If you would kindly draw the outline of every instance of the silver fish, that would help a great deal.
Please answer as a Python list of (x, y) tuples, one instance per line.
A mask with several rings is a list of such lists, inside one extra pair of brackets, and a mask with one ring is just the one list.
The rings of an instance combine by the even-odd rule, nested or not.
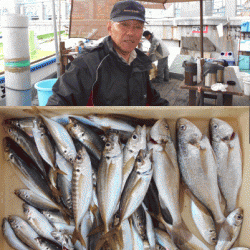
[(250, 248), (244, 247), (235, 247), (233, 248), (229, 249), (231, 250), (250, 250)]
[(147, 239), (146, 224), (146, 216), (144, 208), (140, 205), (131, 216), (133, 223), (134, 226), (137, 231), (142, 239), (145, 240)]
[(184, 181), (192, 192), (212, 213), (214, 218), (217, 223), (222, 223), (226, 220), (221, 209), (219, 197), (220, 193), (217, 180), (217, 164), (213, 150), (207, 137), (202, 135), (199, 129), (192, 123), (186, 119), (180, 118), (177, 122), (178, 153), (178, 158), (180, 170)]
[(163, 247), (164, 247), (164, 249), (178, 250), (177, 246), (174, 243), (171, 238), (169, 234), (163, 230), (159, 228), (155, 228), (155, 232), (156, 238), (157, 243)]
[(132, 223), (130, 223), (131, 233), (132, 231), (133, 246), (133, 250), (143, 250), (144, 248), (144, 244), (142, 239), (135, 228), (134, 227)]
[(243, 220), (243, 209), (239, 208), (236, 209), (228, 215), (225, 222), (223, 223), (221, 228), (219, 232), (217, 246), (216, 244), (215, 250), (227, 250), (231, 248), (238, 237), (240, 232)]
[(152, 150), (148, 152), (141, 149), (139, 152), (135, 162), (134, 168), (126, 183), (120, 199), (120, 209), (119, 207), (120, 215), (120, 224), (124, 220), (130, 217), (133, 213), (142, 203), (148, 189), (151, 179), (153, 175), (152, 162), (151, 163), (152, 155)]
[(191, 212), (194, 222), (200, 233), (205, 240), (207, 242), (211, 245), (216, 245), (217, 241), (217, 235), (215, 225), (213, 219), (211, 215), (205, 206), (190, 192), (188, 192), (189, 195), (191, 199)]
[[(46, 211), (42, 211), (42, 213), (47, 219), (50, 223), (62, 223), (67, 224), (67, 223), (63, 217), (61, 213), (62, 212)], [(70, 219), (70, 225), (73, 225), (74, 227), (75, 224), (73, 219)]]
[(41, 250), (60, 250), (63, 248), (59, 246), (52, 243), (41, 237), (37, 237), (39, 238), (36, 238), (36, 240), (38, 244), (39, 245)]
[(163, 209), (168, 209), (170, 213), (173, 220), (173, 225), (176, 226), (182, 224), (182, 219), (180, 209), (179, 199), (180, 181), (180, 175), (175, 148), (172, 141), (169, 128), (166, 119), (161, 119), (155, 123), (151, 130), (151, 137), (156, 143), (150, 142), (148, 143), (148, 147), (153, 149), (153, 178), (158, 189), (159, 195), (160, 204)]
[(35, 250), (41, 250), (40, 246), (39, 245), (36, 241), (35, 239), (39, 236), (26, 221), (21, 218), (21, 217), (12, 215), (14, 216), (8, 216), (8, 220), (16, 235), (20, 240), (31, 248)]
[(65, 128), (60, 124), (40, 114), (41, 118), (42, 116), (43, 121), (48, 129), (56, 144), (59, 151), (68, 161), (73, 162), (76, 156), (76, 150), (73, 141), (71, 137)]
[(31, 137), (33, 137), (32, 129), (33, 127), (33, 123), (34, 117), (27, 117), (23, 118), (17, 118), (9, 119), (5, 120), (5, 124), (12, 124), (21, 129), (27, 134)]
[(16, 250), (31, 250), (31, 248), (29, 247), (20, 240), (15, 234), (10, 224), (7, 219), (8, 218), (4, 218), (3, 221), (2, 225), (2, 229), (3, 235), (6, 241), (10, 247)]
[(146, 218), (146, 228), (147, 238), (151, 249), (155, 249), (156, 247), (156, 238), (154, 228), (153, 222), (151, 216), (148, 211), (148, 210), (144, 204), (143, 202), (142, 205), (145, 212)]
[(102, 219), (104, 223), (104, 231), (106, 234), (109, 230), (109, 227), (111, 223), (113, 216), (116, 210), (119, 199), (121, 194), (122, 176), (123, 153), (122, 146), (119, 139), (119, 135), (115, 133), (111, 133), (106, 140), (106, 142), (97, 176), (97, 195), (99, 207)]
[(73, 212), (76, 226), (75, 230), (76, 238), (79, 239), (82, 245), (86, 246), (83, 239), (80, 234), (80, 224), (85, 214), (89, 208), (90, 204), (92, 200), (93, 189), (92, 168), (90, 158), (85, 148), (82, 146), (78, 153), (74, 163), (73, 162), (74, 171), (73, 169), (72, 188), (72, 192)]
[(74, 250), (74, 246), (71, 240), (71, 236), (66, 233), (55, 231), (54, 231), (50, 234), (59, 242), (60, 242), (63, 247), (66, 247), (67, 250)]
[(212, 146), (214, 150), (218, 164), (218, 181), (220, 189), (226, 201), (227, 208), (227, 212), (230, 213), (236, 209), (237, 199), (238, 195), (242, 182), (242, 160), (240, 144), (238, 134), (234, 132), (232, 127), (226, 122), (222, 120), (213, 117), (210, 121), (210, 129), (212, 141)]
[(122, 191), (124, 187), (128, 177), (132, 170), (134, 165), (135, 160), (140, 150), (141, 149), (145, 150), (146, 148), (146, 127), (145, 125), (142, 127), (138, 125), (127, 142), (124, 148), (124, 155), (123, 172), (123, 176)]
[(21, 199), (32, 206), (42, 210), (61, 210), (61, 207), (51, 199), (48, 199), (43, 196), (41, 196), (36, 192), (31, 191), (33, 190), (25, 189), (18, 189), (20, 190), (15, 190), (14, 193)]
[(30, 156), (36, 164), (38, 168), (44, 176), (46, 176), (46, 172), (45, 167), (43, 163), (42, 159), (34, 142), (26, 133), (17, 127), (16, 127), (13, 125), (8, 124), (4, 126), (6, 130), (11, 139), (12, 139), (24, 150), (26, 154)]
[(33, 207), (29, 205), (24, 203), (23, 205), (23, 209), (25, 217), (27, 221), (30, 225), (39, 235), (56, 243), (59, 243), (51, 236), (51, 232), (52, 232), (55, 230), (45, 216), (36, 209)]
[(127, 122), (121, 119), (115, 118), (111, 116), (106, 115), (94, 114), (92, 115), (88, 115), (88, 119), (92, 122), (96, 124), (99, 128), (106, 129), (112, 129), (125, 131), (129, 132), (133, 132), (135, 128), (136, 127), (132, 126)]
[(96, 133), (73, 117), (69, 117), (69, 123), (66, 127), (70, 135), (74, 138), (78, 140), (92, 152), (95, 157), (99, 160), (101, 159), (101, 155), (104, 147), (104, 143), (100, 136), (96, 134)]
[(75, 225), (70, 225), (63, 223), (55, 222), (51, 224), (55, 227), (55, 231), (57, 231), (71, 235), (72, 235), (75, 229)]

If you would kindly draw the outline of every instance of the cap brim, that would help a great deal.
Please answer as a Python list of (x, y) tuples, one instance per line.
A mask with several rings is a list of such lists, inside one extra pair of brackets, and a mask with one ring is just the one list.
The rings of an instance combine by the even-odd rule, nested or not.
[(129, 16), (126, 16), (122, 17), (117, 17), (110, 19), (115, 22), (119, 22), (129, 20), (136, 20), (141, 21), (145, 23), (146, 21), (143, 19), (139, 17)]

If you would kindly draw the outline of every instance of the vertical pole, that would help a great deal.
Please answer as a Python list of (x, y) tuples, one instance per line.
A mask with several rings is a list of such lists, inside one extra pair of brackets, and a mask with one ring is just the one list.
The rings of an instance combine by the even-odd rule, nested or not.
[(52, 4), (53, 16), (53, 20), (54, 32), (55, 44), (56, 56), (57, 72), (57, 79), (60, 75), (60, 66), (59, 53), (58, 46), (57, 31), (56, 20), (55, 5), (55, 0), (52, 0)]
[(29, 43), (28, 26), (28, 17), (23, 15), (16, 14), (2, 15), (1, 22), (3, 33), (3, 50), (4, 54), (5, 76), (6, 105), (7, 106), (31, 106), (31, 88), (30, 65)]
[(200, 0), (200, 46), (201, 58), (203, 58), (203, 0)]

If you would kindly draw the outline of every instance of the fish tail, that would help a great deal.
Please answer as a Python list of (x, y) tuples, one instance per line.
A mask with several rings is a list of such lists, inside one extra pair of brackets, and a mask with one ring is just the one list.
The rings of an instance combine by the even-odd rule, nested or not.
[(78, 239), (83, 247), (84, 246), (86, 249), (86, 244), (84, 239), (78, 229), (75, 228), (75, 229), (72, 236), (72, 243), (75, 244)]
[(101, 225), (92, 230), (88, 235), (89, 236), (96, 234), (100, 232), (103, 232), (104, 230), (104, 224)]
[(60, 212), (61, 212), (64, 219), (69, 226), (70, 224), (70, 217), (72, 217), (72, 214), (70, 210), (66, 208), (61, 205), (60, 208)]
[(57, 174), (67, 175), (68, 174), (58, 168), (55, 168), (56, 175)]

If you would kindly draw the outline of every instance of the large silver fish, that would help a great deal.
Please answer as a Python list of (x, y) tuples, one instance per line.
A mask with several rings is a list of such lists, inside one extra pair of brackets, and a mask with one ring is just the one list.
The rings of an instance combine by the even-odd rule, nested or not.
[(177, 157), (175, 149), (173, 142), (171, 138), (169, 127), (166, 119), (161, 119), (155, 123), (150, 132), (152, 141), (148, 143), (148, 147), (153, 149), (153, 178), (157, 187), (159, 194), (160, 204), (163, 209), (168, 209), (172, 217), (174, 226), (180, 225), (182, 223), (182, 219), (180, 210), (179, 197), (180, 174), (179, 169), (177, 162)]
[(133, 132), (131, 136), (128, 140), (124, 148), (124, 154), (123, 173), (123, 178), (122, 191), (124, 187), (127, 179), (133, 168), (135, 161), (136, 158), (140, 150), (141, 149), (145, 150), (146, 148), (146, 128), (145, 124), (142, 128), (139, 124)]
[(220, 189), (226, 201), (227, 208), (227, 212), (230, 213), (236, 209), (237, 199), (238, 195), (242, 182), (242, 160), (240, 144), (238, 134), (234, 132), (232, 127), (226, 122), (217, 118), (211, 118), (210, 123), (211, 142), (215, 153), (218, 164), (218, 181)]
[[(75, 223), (75, 231), (74, 238), (79, 239), (83, 246), (87, 246), (86, 245), (82, 236), (80, 233), (80, 224), (90, 205), (92, 200), (93, 188), (92, 172), (92, 168), (90, 158), (84, 146), (79, 150), (74, 163), (73, 162), (74, 171), (73, 169), (72, 186), (72, 195), (73, 211)], [(75, 243), (74, 239), (72, 243)]]
[(217, 164), (213, 150), (207, 137), (202, 135), (201, 131), (192, 123), (186, 119), (180, 118), (177, 122), (178, 155), (179, 167), (184, 181), (192, 192), (212, 213), (214, 218), (217, 223), (221, 223), (225, 221), (225, 217), (221, 209), (219, 197), (220, 195), (217, 178)]
[(239, 235), (241, 228), (243, 220), (243, 210), (242, 208), (238, 208), (236, 209), (228, 215), (225, 222), (223, 223), (221, 228), (219, 232), (217, 246), (216, 244), (215, 250), (227, 250), (231, 248), (237, 239)]
[(97, 195), (99, 207), (101, 215), (104, 225), (104, 232), (107, 233), (117, 207), (119, 199), (120, 199), (122, 183), (122, 176), (123, 154), (123, 149), (119, 139), (119, 135), (116, 133), (112, 133), (107, 136), (106, 142), (97, 176)]
[(40, 246), (39, 245), (36, 241), (36, 238), (39, 237), (39, 236), (27, 222), (20, 217), (18, 216), (12, 215), (8, 217), (8, 220), (16, 235), (20, 240), (31, 248), (35, 250), (41, 250)]
[(15, 234), (7, 218), (4, 218), (3, 221), (2, 225), (2, 229), (3, 235), (6, 241), (10, 247), (16, 250), (31, 250), (31, 248), (29, 247), (20, 240)]
[(69, 123), (66, 127), (70, 135), (74, 138), (78, 140), (89, 149), (98, 160), (102, 159), (101, 158), (101, 155), (104, 148), (104, 142), (101, 137), (97, 134), (91, 129), (73, 117), (69, 117)]

